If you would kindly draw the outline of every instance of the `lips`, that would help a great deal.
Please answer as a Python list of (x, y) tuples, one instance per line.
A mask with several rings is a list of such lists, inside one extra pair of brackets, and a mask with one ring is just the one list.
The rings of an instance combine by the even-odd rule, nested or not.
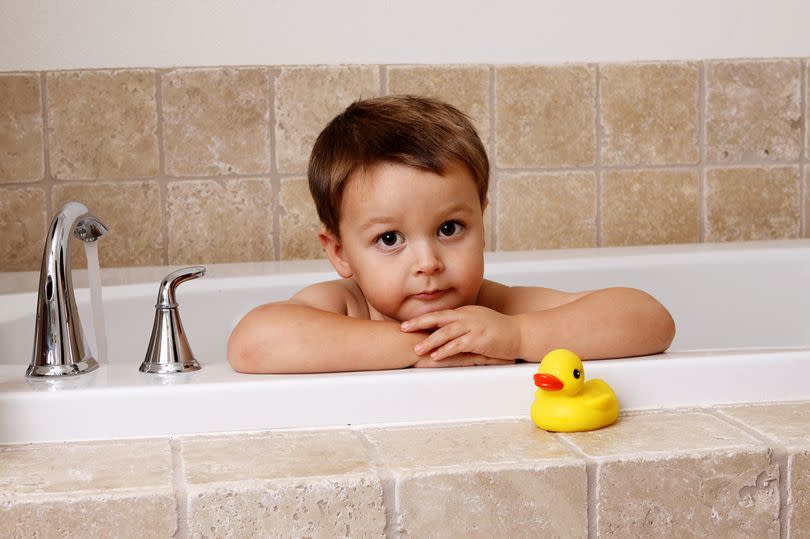
[(416, 294), (412, 295), (413, 298), (421, 300), (428, 301), (437, 299), (443, 295), (447, 291), (443, 290), (434, 290), (432, 291), (423, 292)]

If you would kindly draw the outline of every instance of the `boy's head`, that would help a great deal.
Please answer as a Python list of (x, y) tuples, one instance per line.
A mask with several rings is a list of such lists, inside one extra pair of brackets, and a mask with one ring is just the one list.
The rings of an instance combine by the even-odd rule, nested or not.
[(489, 165), (484, 146), (467, 116), (451, 105), (429, 98), (404, 95), (382, 97), (358, 101), (352, 104), (327, 125), (317, 138), (310, 157), (308, 172), (309, 187), (321, 221), (328, 231), (338, 237), (343, 193), (352, 174), (385, 162), (408, 166), (442, 175), (451, 166), (459, 164), (465, 167), (475, 182), (480, 202), (484, 204), (488, 187)]

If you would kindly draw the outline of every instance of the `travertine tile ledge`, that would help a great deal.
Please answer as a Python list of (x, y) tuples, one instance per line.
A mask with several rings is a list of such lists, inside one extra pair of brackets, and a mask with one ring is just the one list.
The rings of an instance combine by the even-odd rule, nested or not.
[(810, 430), (806, 427), (810, 401), (624, 414), (614, 426), (590, 433), (554, 434), (540, 430), (527, 420), (356, 428), (274, 431), (246, 434), (0, 447), (0, 536), (41, 536), (237, 537), (256, 536), (376, 537), (649, 536), (732, 536), (746, 529), (746, 536), (771, 537), (797, 537), (810, 527)]

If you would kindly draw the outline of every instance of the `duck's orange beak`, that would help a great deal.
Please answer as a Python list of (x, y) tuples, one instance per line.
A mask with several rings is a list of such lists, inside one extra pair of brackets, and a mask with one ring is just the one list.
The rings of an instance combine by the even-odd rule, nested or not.
[(562, 381), (554, 375), (542, 373), (536, 373), (534, 376), (535, 385), (539, 388), (551, 391), (555, 391), (563, 389), (564, 385)]

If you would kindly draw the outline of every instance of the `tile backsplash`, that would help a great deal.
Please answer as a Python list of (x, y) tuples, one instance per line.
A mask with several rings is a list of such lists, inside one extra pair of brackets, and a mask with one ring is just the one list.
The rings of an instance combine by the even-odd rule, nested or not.
[(37, 270), (46, 229), (53, 212), (69, 199), (84, 202), (111, 230), (98, 249), (104, 266), (165, 265), (322, 257), (316, 234), (318, 223), (305, 181), (307, 157), (315, 137), (328, 120), (355, 99), (395, 93), (427, 94), (449, 101), (470, 115), (488, 149), (492, 170), (487, 217), (488, 249), (503, 250), (797, 238), (809, 236), (807, 185), (810, 167), (810, 99), (807, 94), (810, 64), (805, 58), (604, 64), (524, 65), (421, 65), (269, 66), (0, 73), (0, 271)]

